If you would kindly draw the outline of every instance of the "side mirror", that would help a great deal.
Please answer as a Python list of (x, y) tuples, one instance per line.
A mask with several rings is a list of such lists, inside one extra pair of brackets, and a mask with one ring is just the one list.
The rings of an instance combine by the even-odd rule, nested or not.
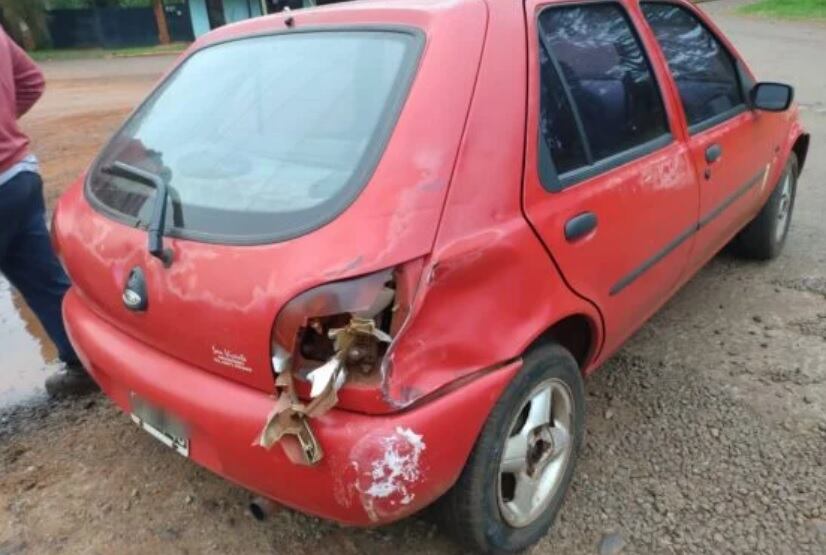
[(766, 82), (759, 82), (750, 90), (750, 99), (752, 108), (760, 110), (775, 112), (781, 112), (787, 110), (793, 100), (794, 94), (794, 89), (790, 86), (782, 83)]

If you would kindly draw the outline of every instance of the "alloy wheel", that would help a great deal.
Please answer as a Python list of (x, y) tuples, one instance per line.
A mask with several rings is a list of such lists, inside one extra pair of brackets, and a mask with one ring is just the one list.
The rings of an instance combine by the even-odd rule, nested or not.
[(780, 188), (780, 198), (778, 203), (777, 220), (775, 230), (775, 240), (778, 244), (783, 240), (788, 228), (792, 202), (792, 195), (793, 191), (792, 186), (792, 176), (791, 171), (788, 171), (783, 178)]
[(510, 525), (517, 528), (528, 526), (543, 513), (563, 482), (573, 449), (573, 397), (568, 387), (559, 379), (551, 379), (537, 386), (527, 398), (514, 419), (505, 443), (500, 463), (497, 497), (502, 518)]

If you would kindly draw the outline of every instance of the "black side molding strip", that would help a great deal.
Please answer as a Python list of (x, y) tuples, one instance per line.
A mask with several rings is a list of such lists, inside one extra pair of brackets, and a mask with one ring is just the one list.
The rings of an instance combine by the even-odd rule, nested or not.
[(668, 255), (688, 239), (695, 234), (698, 228), (696, 224), (681, 233), (667, 245), (615, 284), (609, 291), (610, 295), (613, 296), (619, 293), (643, 274)]
[(656, 264), (676, 249), (697, 232), (716, 218), (763, 179), (767, 170), (764, 168), (708, 213), (697, 222), (670, 241), (667, 245), (621, 279), (611, 287), (609, 294), (613, 296), (618, 294)]
[(699, 220), (697, 227), (698, 230), (707, 225), (713, 220), (721, 214), (735, 202), (763, 179), (764, 175), (767, 170), (765, 168), (757, 174), (728, 197), (721, 203), (706, 215)]

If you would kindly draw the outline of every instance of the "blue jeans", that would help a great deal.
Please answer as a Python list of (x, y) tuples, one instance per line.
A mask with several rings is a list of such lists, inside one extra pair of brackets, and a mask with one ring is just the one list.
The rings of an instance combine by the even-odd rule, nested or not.
[(78, 358), (68, 338), (63, 322), (61, 308), (63, 298), (71, 283), (53, 251), (45, 221), (45, 208), (42, 179), (37, 173), (23, 172), (0, 186), (0, 271), (21, 294), (40, 321), (57, 348), (61, 360), (68, 364), (78, 364)]

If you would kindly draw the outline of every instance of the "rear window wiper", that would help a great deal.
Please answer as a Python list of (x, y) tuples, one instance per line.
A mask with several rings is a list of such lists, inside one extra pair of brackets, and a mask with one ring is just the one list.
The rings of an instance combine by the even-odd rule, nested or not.
[(169, 187), (165, 179), (159, 175), (116, 160), (110, 165), (101, 169), (104, 173), (139, 183), (155, 189), (156, 193), (151, 217), (148, 227), (148, 252), (163, 262), (165, 266), (171, 265), (173, 254), (171, 250), (164, 248), (163, 239), (165, 228), (167, 203), (169, 196)]

